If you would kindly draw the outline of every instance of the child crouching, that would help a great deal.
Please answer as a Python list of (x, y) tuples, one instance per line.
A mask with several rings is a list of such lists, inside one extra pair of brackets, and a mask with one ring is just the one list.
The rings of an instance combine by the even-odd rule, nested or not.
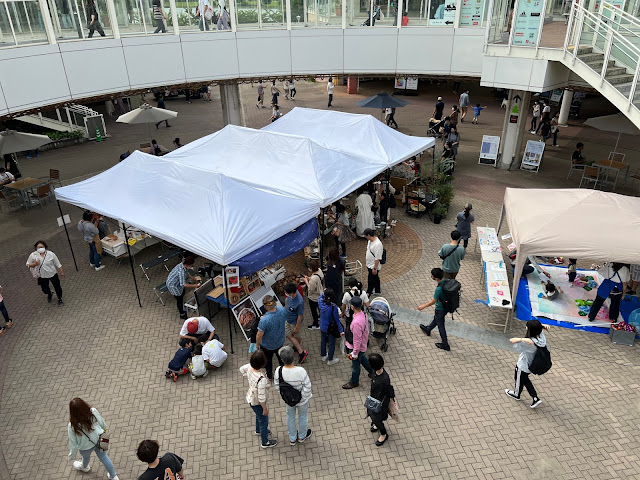
[(202, 352), (202, 346), (203, 345), (199, 344), (194, 347), (192, 359), (192, 363), (188, 366), (191, 372), (191, 378), (194, 379), (198, 377), (207, 377), (208, 371), (205, 367), (204, 360)]
[(189, 369), (184, 366), (192, 356), (193, 342), (192, 340), (187, 340), (182, 347), (178, 350), (169, 364), (165, 376), (167, 378), (172, 378), (175, 383), (177, 380), (178, 376), (188, 373)]

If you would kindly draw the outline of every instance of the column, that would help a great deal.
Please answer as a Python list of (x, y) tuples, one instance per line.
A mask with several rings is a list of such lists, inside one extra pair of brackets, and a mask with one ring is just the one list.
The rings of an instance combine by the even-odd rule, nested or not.
[(563, 126), (567, 126), (569, 114), (574, 92), (569, 89), (565, 89), (563, 95), (561, 106), (559, 114), (558, 124)]
[(39, 4), (46, 34), (50, 44), (55, 44), (57, 43), (53, 25), (49, 8), (46, 0), (39, 0)]
[(505, 119), (501, 136), (501, 154), (498, 168), (510, 169), (514, 166), (518, 166), (520, 162), (520, 154), (527, 123), (528, 106), (530, 101), (530, 92), (526, 92), (517, 90), (511, 90), (509, 94), (508, 104), (505, 113)]
[(174, 35), (179, 35), (180, 33), (179, 22), (177, 11), (176, 1), (174, 0), (169, 0), (170, 12), (172, 20), (173, 32)]
[(107, 7), (107, 11), (111, 26), (112, 34), (114, 39), (119, 39), (120, 37), (119, 25), (118, 23), (115, 9), (114, 0), (107, 0), (106, 3)]
[(231, 124), (240, 126), (244, 126), (244, 122), (239, 90), (239, 85), (235, 83), (231, 83), (227, 84), (219, 84), (222, 107), (223, 121), (225, 125)]

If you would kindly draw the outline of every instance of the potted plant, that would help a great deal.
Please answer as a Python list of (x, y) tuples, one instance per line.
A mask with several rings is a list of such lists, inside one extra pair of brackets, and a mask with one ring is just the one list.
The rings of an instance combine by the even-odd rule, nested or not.
[(439, 224), (442, 218), (446, 217), (450, 205), (454, 196), (454, 189), (452, 184), (450, 183), (445, 175), (441, 174), (433, 179), (436, 183), (432, 184), (431, 190), (437, 199), (434, 209), (434, 223)]
[(440, 202), (436, 202), (436, 204), (433, 211), (434, 216), (433, 219), (434, 224), (440, 224), (442, 219), (446, 216), (447, 212), (447, 207), (446, 207), (442, 204)]

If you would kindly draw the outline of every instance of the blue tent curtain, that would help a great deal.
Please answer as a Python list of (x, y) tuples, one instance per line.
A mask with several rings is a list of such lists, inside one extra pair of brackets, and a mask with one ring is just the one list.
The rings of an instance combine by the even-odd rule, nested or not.
[(318, 228), (317, 221), (314, 217), (294, 230), (246, 255), (231, 265), (236, 266), (240, 266), (240, 276), (247, 276), (279, 260), (287, 257), (301, 250), (312, 242), (318, 235)]

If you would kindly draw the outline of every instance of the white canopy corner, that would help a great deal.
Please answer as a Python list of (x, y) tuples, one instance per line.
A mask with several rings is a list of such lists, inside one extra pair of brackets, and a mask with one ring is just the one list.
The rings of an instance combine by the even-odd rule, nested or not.
[(499, 230), (505, 216), (518, 253), (514, 274), (513, 299), (517, 296), (518, 285), (527, 256), (560, 256), (595, 262), (612, 261), (635, 264), (640, 264), (640, 245), (637, 241), (640, 236), (640, 198), (588, 189), (528, 189), (506, 188)]

